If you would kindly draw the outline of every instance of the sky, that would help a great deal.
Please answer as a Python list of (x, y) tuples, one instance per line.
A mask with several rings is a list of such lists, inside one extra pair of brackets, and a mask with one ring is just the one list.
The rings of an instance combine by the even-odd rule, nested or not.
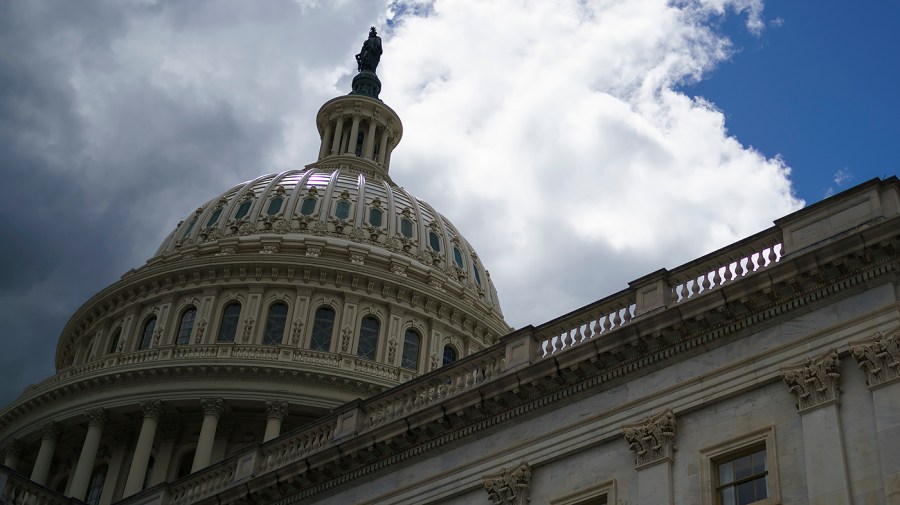
[(0, 4), (0, 157), (1, 264), (6, 268), (0, 285), (1, 405), (13, 400), (27, 385), (52, 375), (55, 344), (67, 319), (91, 296), (150, 258), (167, 234), (195, 208), (238, 182), (315, 162), (319, 141), (313, 118), (326, 100), (349, 92), (357, 54), (371, 24), (379, 28), (385, 51), (378, 70), (383, 86), (381, 98), (401, 116), (405, 133), (391, 160), (392, 179), (439, 210), (466, 236), (490, 271), (508, 322), (516, 327), (540, 323), (625, 288), (628, 282), (661, 268), (671, 268), (768, 227), (774, 219), (869, 179), (898, 174), (894, 140), (900, 137), (900, 100), (897, 93), (900, 2), (893, 0), (830, 1), (694, 0), (447, 0), (268, 0), (263, 2), (154, 0), (82, 1), (9, 0)]

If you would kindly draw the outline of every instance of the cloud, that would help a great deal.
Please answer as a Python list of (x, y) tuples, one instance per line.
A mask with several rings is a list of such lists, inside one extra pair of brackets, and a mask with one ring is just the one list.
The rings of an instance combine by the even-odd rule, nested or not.
[(703, 99), (678, 92), (678, 84), (699, 80), (734, 51), (730, 41), (715, 29), (719, 17), (741, 13), (750, 31), (758, 31), (762, 2), (633, 0), (628, 2), (526, 1), (264, 2), (157, 2), (9, 2), (0, 4), (0, 44), (18, 49), (0, 54), (0, 197), (0, 209), (13, 218), (0, 231), (2, 262), (16, 267), (0, 291), (0, 319), (7, 329), (7, 349), (0, 366), (16, 371), (0, 397), (9, 400), (26, 384), (51, 375), (52, 350), (67, 317), (94, 293), (149, 258), (178, 221), (203, 202), (240, 181), (313, 162), (319, 144), (313, 117), (322, 102), (349, 91), (355, 55), (370, 25), (377, 25), (386, 43), (381, 65), (382, 97), (404, 120), (404, 137), (392, 159), (392, 178), (448, 216), (475, 246), (491, 272), (509, 322), (516, 326), (541, 322), (623, 288), (628, 281), (662, 267), (671, 267), (759, 230), (803, 204), (792, 196), (788, 166), (748, 148), (728, 133), (722, 112)]

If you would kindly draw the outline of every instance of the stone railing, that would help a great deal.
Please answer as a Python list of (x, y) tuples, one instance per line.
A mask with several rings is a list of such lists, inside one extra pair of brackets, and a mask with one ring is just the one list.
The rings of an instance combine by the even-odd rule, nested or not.
[(3, 486), (0, 492), (0, 503), (7, 505), (60, 505), (83, 504), (82, 501), (66, 497), (33, 482), (23, 476), (13, 472), (8, 468), (0, 466), (0, 482)]
[(491, 380), (504, 370), (505, 348), (501, 346), (494, 346), (432, 372), (425, 377), (405, 383), (403, 388), (392, 390), (366, 400), (365, 412), (367, 413), (367, 427), (375, 427), (404, 416), (412, 412), (440, 402), (459, 393), (471, 389)]
[(260, 471), (265, 472), (302, 459), (330, 443), (333, 439), (336, 426), (336, 418), (331, 416), (322, 422), (317, 423), (309, 429), (280, 438), (261, 448)]
[(206, 469), (194, 477), (186, 479), (173, 483), (170, 488), (170, 498), (168, 503), (175, 505), (185, 505), (193, 503), (204, 497), (209, 496), (233, 484), (237, 463), (237, 459), (231, 458)]
[(536, 327), (535, 337), (539, 343), (539, 356), (546, 357), (565, 350), (627, 325), (634, 319), (657, 309), (670, 307), (710, 292), (778, 262), (781, 258), (781, 231), (774, 227), (669, 271), (664, 269), (631, 283), (629, 288)]

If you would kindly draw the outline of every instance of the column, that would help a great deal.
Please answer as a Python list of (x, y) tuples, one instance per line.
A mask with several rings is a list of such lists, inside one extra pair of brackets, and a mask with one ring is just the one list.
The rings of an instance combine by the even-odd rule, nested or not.
[(159, 429), (159, 435), (160, 441), (157, 450), (156, 458), (149, 485), (153, 486), (161, 482), (165, 481), (169, 467), (172, 463), (172, 458), (177, 441), (181, 431), (180, 423), (174, 422), (164, 422)]
[(530, 500), (529, 494), (532, 474), (530, 466), (525, 462), (515, 468), (510, 470), (503, 469), (499, 475), (491, 476), (484, 478), (484, 487), (488, 495), (490, 502), (495, 505), (527, 505)]
[(267, 414), (267, 421), (263, 441), (266, 442), (279, 436), (283, 419), (286, 415), (288, 411), (288, 405), (286, 401), (265, 401), (265, 407)]
[(388, 138), (390, 134), (390, 130), (384, 128), (381, 134), (378, 156), (377, 157), (377, 163), (384, 166), (385, 159), (385, 155), (387, 148)]
[(215, 439), (215, 434), (219, 418), (223, 410), (223, 398), (205, 398), (200, 400), (204, 416), (192, 466), (191, 472), (195, 472), (209, 465), (211, 459), (213, 446)]
[(134, 452), (122, 497), (128, 497), (142, 490), (156, 432), (157, 427), (162, 411), (162, 403), (159, 399), (141, 403), (141, 408), (144, 416), (142, 425)]
[(638, 505), (672, 505), (674, 501), (674, 492), (672, 478), (672, 468), (676, 420), (672, 409), (658, 415), (648, 417), (636, 424), (623, 426), (623, 436), (635, 454), (635, 467), (638, 473)]
[(128, 453), (128, 447), (131, 441), (131, 433), (126, 430), (121, 430), (114, 433), (112, 439), (113, 448), (109, 460), (109, 464), (105, 482), (99, 500), (99, 505), (110, 505), (116, 499), (121, 498), (121, 496), (116, 496), (118, 486), (117, 485), (120, 481), (120, 475), (124, 474), (125, 468), (125, 464)]
[(369, 128), (365, 140), (365, 145), (363, 155), (365, 158), (371, 160), (374, 154), (375, 141), (375, 137), (377, 124), (374, 118), (369, 118)]
[(51, 422), (47, 422), (40, 427), (42, 435), (41, 443), (30, 478), (31, 481), (41, 485), (47, 485), (47, 481), (57, 442), (61, 431), (58, 424)]
[(105, 410), (101, 408), (97, 408), (87, 412), (88, 422), (88, 429), (76, 467), (73, 473), (72, 482), (67, 496), (81, 500), (85, 498), (94, 465), (97, 452), (102, 436), (103, 428), (107, 421), (108, 417)]
[(23, 448), (21, 442), (15, 439), (11, 439), (4, 443), (2, 450), (4, 454), (3, 465), (14, 471), (18, 470), (18, 465)]
[(332, 131), (332, 121), (325, 121), (324, 132), (321, 143), (319, 155), (319, 159), (323, 158), (329, 154), (330, 142)]
[(350, 133), (347, 146), (347, 153), (352, 155), (356, 155), (356, 149), (357, 141), (359, 130), (359, 126), (361, 118), (359, 114), (354, 113), (353, 116)]
[(808, 501), (809, 505), (851, 504), (851, 499), (839, 415), (839, 396), (840, 362), (837, 352), (833, 350), (816, 359), (809, 359), (800, 367), (782, 371), (782, 378), (797, 399), (797, 406), (801, 419)]
[(890, 337), (880, 333), (876, 334), (874, 339), (866, 342), (851, 345), (852, 354), (866, 374), (868, 387), (872, 393), (879, 455), (885, 503), (900, 503), (900, 365), (900, 332), (894, 332)]
[(336, 124), (334, 136), (332, 143), (330, 154), (332, 155), (339, 154), (340, 150), (341, 141), (343, 133), (343, 124), (344, 120), (343, 116), (339, 115), (336, 118)]

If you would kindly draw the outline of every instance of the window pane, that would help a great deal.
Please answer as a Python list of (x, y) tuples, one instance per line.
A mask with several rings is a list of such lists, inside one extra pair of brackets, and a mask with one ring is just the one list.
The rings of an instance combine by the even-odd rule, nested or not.
[(730, 461), (719, 465), (718, 474), (719, 478), (718, 482), (720, 485), (730, 483), (734, 481), (733, 468), (732, 462)]
[(412, 222), (407, 219), (401, 219), (400, 228), (401, 234), (407, 238), (412, 238), (413, 232)]
[(379, 327), (380, 325), (377, 319), (367, 316), (362, 319), (361, 324), (359, 337), (358, 350), (357, 355), (365, 359), (374, 360), (376, 355)]
[(235, 339), (241, 308), (240, 303), (232, 303), (224, 308), (217, 340), (221, 342), (233, 342)]
[(747, 505), (755, 501), (756, 501), (755, 494), (755, 483), (752, 481), (748, 481), (736, 486), (736, 501), (737, 505)]
[(244, 201), (239, 207), (235, 215), (234, 219), (241, 219), (247, 215), (250, 209), (252, 202), (250, 201)]
[(436, 233), (430, 231), (429, 236), (429, 244), (434, 251), (439, 252), (441, 251), (441, 243), (440, 239)]
[(382, 211), (376, 208), (372, 208), (370, 211), (369, 220), (370, 224), (375, 227), (382, 227)]
[(720, 490), (719, 495), (719, 501), (720, 505), (735, 505), (734, 488), (729, 486), (728, 488)]
[(283, 303), (276, 303), (270, 307), (266, 323), (264, 334), (263, 343), (267, 345), (278, 345), (282, 343), (285, 328), (288, 309), (287, 305)]
[(217, 223), (222, 211), (221, 207), (215, 210), (208, 221), (206, 226), (208, 227), (212, 226)]
[(454, 260), (455, 262), (458, 267), (463, 268), (464, 264), (463, 263), (463, 259), (461, 251), (457, 248), (455, 246), (453, 250)]
[(739, 458), (734, 461), (734, 480), (740, 480), (750, 476), (752, 468), (751, 463), (751, 457), (752, 456), (749, 455)]
[(152, 342), (153, 334), (155, 327), (156, 319), (154, 316), (145, 323), (140, 346), (140, 350), (144, 350), (149, 349)]
[(405, 335), (402, 353), (401, 366), (408, 369), (414, 370), (418, 370), (418, 364), (420, 344), (420, 337), (414, 330), (407, 330)]
[(115, 353), (118, 349), (119, 340), (121, 335), (121, 328), (117, 328), (111, 337), (110, 342), (109, 353)]
[(191, 232), (198, 218), (196, 217), (192, 219), (184, 233), (183, 232), (182, 238), (184, 238), (188, 236)]
[(759, 500), (768, 497), (767, 482), (767, 477), (763, 477), (755, 480), (755, 491), (756, 499)]
[(347, 201), (339, 201), (336, 206), (335, 214), (336, 218), (344, 220), (348, 219), (349, 215), (350, 205)]
[(323, 306), (316, 311), (314, 323), (312, 331), (311, 345), (311, 349), (322, 351), (329, 351), (331, 338), (333, 331), (335, 316), (334, 310)]
[(268, 207), (267, 214), (270, 215), (274, 215), (280, 211), (283, 200), (281, 197), (276, 197), (271, 200)]
[(314, 212), (316, 205), (316, 198), (307, 198), (303, 200), (300, 212), (304, 215), (310, 215)]
[(190, 338), (196, 314), (196, 309), (193, 306), (184, 312), (181, 318), (178, 333), (176, 337), (176, 344), (181, 345), (190, 343)]
[(766, 452), (767, 451), (763, 450), (753, 454), (751, 458), (752, 464), (752, 474), (758, 474), (766, 472)]
[(98, 505), (105, 481), (107, 468), (108, 467), (104, 466), (97, 469), (91, 476), (89, 486), (84, 502), (90, 505)]
[(481, 285), (481, 281), (479, 273), (477, 268), (478, 267), (473, 264), (473, 271), (474, 277), (476, 284), (480, 286)]
[(457, 353), (455, 349), (448, 345), (444, 347), (443, 354), (443, 367), (457, 360)]

